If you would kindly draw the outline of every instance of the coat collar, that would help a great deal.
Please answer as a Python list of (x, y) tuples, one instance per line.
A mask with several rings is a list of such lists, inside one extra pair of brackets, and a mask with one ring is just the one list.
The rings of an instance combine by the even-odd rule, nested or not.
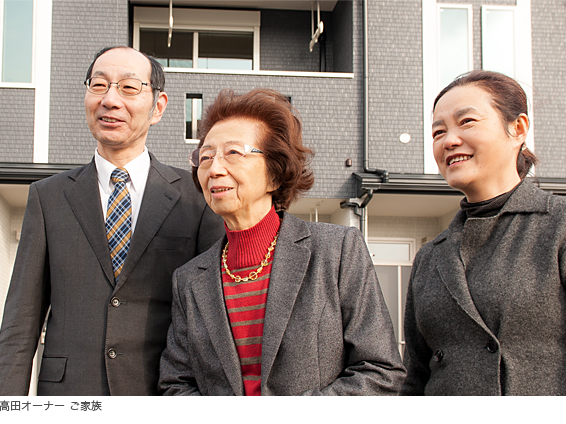
[[(309, 249), (300, 243), (311, 235), (306, 223), (284, 212), (280, 233), (274, 253), (274, 258), (269, 287), (263, 336), (262, 357), (262, 390), (267, 381), (278, 351), (298, 293), (306, 272), (311, 253)], [(234, 342), (223, 295), (220, 265), (222, 248), (226, 242), (225, 236), (209, 250), (195, 259), (195, 266), (203, 272), (194, 277), (192, 285), (195, 300), (205, 323), (217, 356), (236, 395), (244, 395), (244, 390), (239, 359)]]
[[(548, 213), (551, 199), (551, 194), (537, 188), (534, 184), (527, 180), (523, 180), (504, 205), (498, 216), (508, 213)], [(465, 217), (464, 211), (459, 210), (450, 225), (448, 229), (444, 231), (433, 240), (432, 244), (438, 244), (446, 240), (449, 233), (453, 231), (458, 227), (462, 225), (462, 221)]]
[(511, 196), (502, 208), (501, 214), (506, 213), (548, 213), (551, 199), (551, 194), (537, 188), (534, 184), (529, 181), (523, 181)]
[[(150, 152), (151, 165), (139, 215), (138, 221), (142, 225), (138, 225), (132, 237), (132, 241), (116, 290), (124, 284), (150, 242), (182, 194), (171, 184), (181, 178), (172, 168), (162, 164)], [(115, 285), (100, 200), (96, 167), (93, 160), (85, 166), (72, 171), (68, 175), (73, 182), (65, 191), (65, 196), (85, 234), (110, 284)]]
[[(436, 246), (433, 254), (437, 257), (436, 268), (442, 281), (452, 296), (462, 309), (487, 332), (491, 334), (476, 308), (469, 291), (463, 261), (461, 256), (462, 236), (466, 219), (465, 213), (460, 209), (450, 224), (449, 228), (440, 234), (432, 243)], [(551, 195), (537, 188), (531, 182), (523, 181), (507, 201), (498, 215), (521, 213), (548, 213)]]

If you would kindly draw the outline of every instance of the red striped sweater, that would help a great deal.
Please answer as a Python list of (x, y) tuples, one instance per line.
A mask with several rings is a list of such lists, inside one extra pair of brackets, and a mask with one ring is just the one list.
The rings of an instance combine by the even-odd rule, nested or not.
[[(222, 269), (223, 292), (234, 339), (240, 359), (245, 395), (261, 395), (261, 365), (262, 343), (266, 303), (273, 257), (273, 251), (272, 256), (256, 280), (237, 283)], [(227, 265), (232, 274), (242, 277), (248, 276), (252, 271), (256, 271), (265, 257), (267, 251), (279, 229), (280, 223), (279, 217), (273, 207), (270, 212), (257, 224), (252, 228), (241, 231), (230, 231), (226, 226), (226, 231), (229, 244), (227, 258)]]

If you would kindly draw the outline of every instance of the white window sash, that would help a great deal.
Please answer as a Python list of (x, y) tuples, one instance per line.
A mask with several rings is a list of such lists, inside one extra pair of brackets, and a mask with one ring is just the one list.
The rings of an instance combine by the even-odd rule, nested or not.
[[(252, 69), (258, 72), (260, 68), (260, 44), (259, 40), (260, 28), (260, 11), (238, 11), (195, 9), (174, 9), (173, 14), (174, 19), (173, 30), (186, 30), (194, 32), (193, 43), (193, 69), (198, 69), (198, 31), (234, 32), (253, 33), (253, 58)], [(133, 47), (139, 50), (140, 34), (140, 29), (169, 29), (169, 9), (161, 7), (134, 7), (134, 24)], [(178, 68), (165, 68), (166, 71), (174, 71)]]
[[(439, 87), (438, 76), (439, 7), (468, 7), (470, 5), (439, 3), (435, 0), (422, 0), (423, 57), (423, 153), (425, 174), (438, 174), (438, 168), (434, 159), (431, 133), (432, 103), (439, 92), (443, 87)], [(516, 6), (510, 6), (514, 10), (515, 20), (515, 42), (516, 50), (515, 54), (516, 64), (516, 79), (522, 86), (526, 93), (529, 100), (529, 115), (531, 123), (526, 143), (533, 152), (535, 147), (534, 136), (534, 115), (532, 98), (532, 49), (531, 26), (531, 0), (517, 0)], [(494, 6), (483, 6), (487, 8), (497, 8)], [(473, 55), (473, 44), (470, 49)], [(473, 43), (473, 35), (469, 40)], [(469, 28), (474, 28), (470, 23)], [(470, 10), (469, 19), (472, 14)]]
[(457, 4), (437, 3), (436, 0), (422, 0), (423, 50), (423, 136), (424, 144), (423, 148), (424, 162), (424, 174), (438, 174), (438, 168), (433, 154), (431, 130), (432, 106), (434, 100), (436, 96), (443, 87), (440, 87), (439, 56), (440, 44), (440, 12), (442, 8), (451, 8), (466, 9), (468, 12), (468, 60), (469, 70), (473, 69), (473, 19), (472, 6), (468, 4)]
[[(35, 80), (36, 58), (37, 47), (36, 46), (37, 42), (41, 40), (37, 30), (38, 24), (38, 8), (44, 6), (37, 3), (41, 3), (41, 1), (35, 0), (33, 2), (32, 34), (32, 49), (31, 53), (32, 57), (31, 70), (31, 82), (2, 82), (3, 77), (3, 49), (4, 45), (3, 41), (4, 31), (4, 0), (0, 0), (0, 88), (36, 88)], [(50, 6), (53, 0), (47, 0), (47, 4)], [(49, 35), (49, 41), (51, 38)], [(49, 46), (49, 52), (51, 49)]]
[[(534, 129), (534, 121), (532, 75), (532, 49), (531, 26), (531, 4), (530, 0), (517, 0), (517, 6), (496, 6), (486, 5), (482, 6), (482, 25), (486, 20), (486, 14), (490, 11), (495, 11), (502, 10), (513, 11), (514, 23), (514, 38), (513, 42), (514, 56), (514, 74), (509, 76), (514, 78), (520, 83), (528, 98), (528, 113), (530, 122), (530, 126), (526, 141), (526, 145), (531, 151), (535, 152)], [(486, 35), (482, 27), (482, 46), (491, 41), (485, 39)], [(535, 167), (530, 172), (535, 174)], [(482, 63), (483, 61), (483, 48), (482, 50)]]

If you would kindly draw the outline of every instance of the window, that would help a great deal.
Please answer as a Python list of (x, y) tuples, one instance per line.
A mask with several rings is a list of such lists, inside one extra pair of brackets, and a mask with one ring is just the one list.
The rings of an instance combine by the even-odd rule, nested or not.
[(164, 67), (212, 69), (227, 69), (252, 70), (253, 64), (253, 33), (173, 30), (171, 43), (171, 47), (167, 47), (168, 30), (140, 29), (140, 50), (158, 59)]
[(202, 117), (202, 94), (196, 94), (186, 93), (185, 110), (185, 114), (186, 128), (185, 126), (186, 142), (189, 143), (198, 143), (198, 131)]
[(168, 48), (169, 16), (169, 8), (134, 7), (134, 47), (157, 58), (167, 68), (186, 69), (259, 70), (259, 36), (260, 12), (193, 9), (174, 8), (171, 44)]
[[(476, 13), (476, 28), (481, 28), (474, 38), (473, 5), (440, 3), (435, 0), (422, 0), (423, 54), (423, 141), (424, 174), (438, 174), (438, 169), (432, 152), (431, 121), (432, 104), (437, 94), (457, 76), (470, 70), (480, 68), (498, 71), (513, 77), (520, 83), (530, 99), (532, 99), (532, 53), (530, 0), (516, 0), (516, 6), (481, 6), (481, 17)], [(526, 142), (529, 149), (534, 149), (533, 109), (529, 111), (531, 126)], [(481, 41), (481, 45), (473, 45), (473, 38)], [(473, 57), (482, 59), (474, 64)]]
[(140, 42), (139, 49), (144, 52), (154, 57), (165, 67), (193, 68), (193, 32), (187, 31), (174, 30), (170, 48), (167, 43), (168, 35), (168, 30), (156, 29), (140, 29)]
[(1, 46), (1, 82), (16, 83), (32, 83), (33, 44), (34, 10), (33, 0), (0, 0), (0, 20), (2, 41)]
[(209, 69), (231, 69), (252, 70), (253, 60), (253, 33), (208, 32), (199, 32), (198, 37), (199, 41), (198, 46), (198, 68)]
[(517, 0), (517, 6), (513, 7), (505, 6), (482, 6), (482, 69), (497, 71), (515, 78), (521, 85), (529, 100), (529, 116), (531, 125), (526, 140), (526, 146), (534, 152), (534, 118), (532, 90), (532, 61), (530, 0)]
[(438, 49), (439, 63), (438, 68), (439, 84), (441, 88), (448, 84), (457, 76), (471, 70), (473, 66), (472, 21), (472, 11), (470, 6), (458, 7), (449, 7), (441, 6), (439, 9), (439, 32)]
[(500, 72), (515, 78), (515, 65), (514, 36), (515, 32), (514, 23), (514, 12), (513, 8), (508, 8), (482, 7), (482, 68)]

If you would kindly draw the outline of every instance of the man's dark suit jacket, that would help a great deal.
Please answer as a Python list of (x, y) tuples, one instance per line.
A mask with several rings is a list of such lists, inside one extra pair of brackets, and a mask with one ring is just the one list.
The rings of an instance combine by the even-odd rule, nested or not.
[(167, 330), (171, 320), (171, 283), (173, 271), (198, 254), (206, 250), (225, 233), (222, 220), (209, 209), (200, 193), (196, 191), (189, 172), (162, 164), (150, 153), (151, 165), (138, 219), (129, 251), (117, 285), (114, 280), (100, 199), (95, 162), (35, 183), (31, 185), (20, 242), (6, 303), (0, 335), (0, 395), (27, 395), (33, 358), (47, 311), (51, 305), (38, 387), (38, 395), (152, 395), (157, 393), (159, 360), (166, 343)]

